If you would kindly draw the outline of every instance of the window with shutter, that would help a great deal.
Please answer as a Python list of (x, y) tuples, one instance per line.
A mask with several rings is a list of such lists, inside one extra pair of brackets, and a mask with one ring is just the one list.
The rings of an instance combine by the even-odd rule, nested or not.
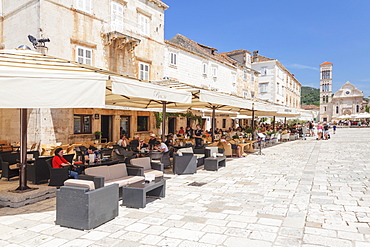
[(140, 33), (144, 35), (149, 36), (149, 17), (146, 16), (142, 14), (139, 14), (139, 27)]
[(89, 13), (91, 13), (91, 0), (75, 0), (76, 2), (76, 9)]
[(111, 2), (111, 31), (115, 31), (123, 33), (123, 6), (120, 4), (116, 2)]
[(75, 60), (79, 63), (85, 64), (88, 65), (92, 65), (92, 50), (88, 48), (80, 46), (77, 46), (76, 49), (77, 59)]
[(177, 66), (177, 54), (173, 52), (170, 52), (169, 57), (170, 55), (170, 65)]
[(142, 63), (143, 62), (139, 63), (139, 78), (140, 80), (144, 80), (148, 81), (149, 79), (149, 64), (143, 63)]

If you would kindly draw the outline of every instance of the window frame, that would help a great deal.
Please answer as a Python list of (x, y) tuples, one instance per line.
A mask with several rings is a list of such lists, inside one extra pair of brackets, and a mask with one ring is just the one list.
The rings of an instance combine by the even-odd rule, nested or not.
[[(76, 51), (76, 62), (79, 63), (83, 64), (90, 65), (92, 66), (93, 58), (93, 53), (91, 48), (83, 47), (85, 46), (79, 46), (77, 44), (75, 49)], [(91, 57), (90, 58), (90, 63), (87, 63), (88, 59), (86, 55), (87, 55), (86, 53), (87, 51), (90, 52)], [(83, 55), (82, 57), (79, 55), (79, 49), (83, 50), (84, 57)], [(80, 62), (79, 59), (82, 58), (83, 61), (84, 62)]]
[(212, 77), (217, 78), (218, 74), (218, 70), (217, 66), (212, 66)]
[(176, 52), (172, 51), (170, 51), (169, 54), (169, 64), (172, 66), (177, 66), (177, 59), (178, 61), (177, 56), (178, 54)]
[(267, 74), (267, 67), (261, 67), (261, 74), (262, 76), (266, 76)]
[[(92, 115), (86, 114), (74, 114), (73, 128), (74, 134), (92, 134)], [(80, 128), (81, 132), (76, 132), (76, 128), (75, 124), (76, 117), (79, 117), (80, 119)], [(88, 117), (89, 121), (89, 127), (88, 131), (85, 131), (85, 124), (84, 118), (87, 117)]]
[[(138, 67), (139, 65), (139, 75), (138, 77), (140, 80), (149, 81), (150, 68), (150, 64), (142, 62), (139, 62)], [(149, 68), (147, 69), (149, 70), (145, 71), (145, 67)], [(143, 70), (142, 71), (141, 66), (143, 66)]]
[(145, 36), (150, 36), (150, 18), (144, 14), (138, 13), (138, 17), (139, 29), (138, 29), (140, 33), (141, 34)]
[[(90, 14), (92, 13), (92, 4), (91, 0), (75, 0), (76, 5), (76, 9)], [(82, 5), (80, 4), (81, 2), (82, 4)]]
[(236, 73), (231, 73), (232, 79), (232, 86), (235, 87), (236, 87), (236, 86), (237, 78), (236, 80), (237, 76)]
[(202, 66), (202, 71), (203, 69), (202, 73), (203, 75), (207, 75), (208, 73), (207, 74), (208, 70), (207, 72), (208, 68), (208, 64), (207, 63), (203, 63)]
[[(268, 83), (260, 83), (259, 86), (260, 93), (267, 93), (268, 91)], [(265, 90), (262, 90), (263, 89)]]
[[(140, 131), (148, 131), (149, 129), (149, 116), (137, 116), (137, 129), (138, 133)], [(144, 129), (139, 128), (140, 124), (139, 126), (140, 123), (139, 118), (141, 119), (141, 118), (145, 119), (146, 123), (145, 125), (146, 125)]]
[(246, 99), (248, 98), (248, 93), (249, 95), (248, 91), (243, 91), (243, 98), (247, 98)]
[(227, 119), (222, 119), (222, 128), (225, 129), (227, 124)]
[[(111, 1), (111, 17), (110, 15), (111, 21), (111, 31), (116, 31), (122, 33), (123, 33), (124, 25), (124, 5), (114, 1)], [(115, 9), (116, 6), (116, 11)]]

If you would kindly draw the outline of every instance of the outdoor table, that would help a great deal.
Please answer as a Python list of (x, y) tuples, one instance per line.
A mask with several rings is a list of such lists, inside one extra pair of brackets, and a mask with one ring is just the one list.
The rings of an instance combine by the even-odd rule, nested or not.
[(87, 162), (80, 164), (74, 164), (75, 166), (82, 167), (83, 169), (91, 167), (100, 166), (107, 166), (115, 164), (117, 164), (117, 160), (109, 160), (111, 159), (108, 160), (95, 162), (91, 163)]
[(253, 148), (253, 143), (257, 142), (255, 141), (245, 141), (250, 144), (250, 145), (247, 150), (247, 152), (256, 152), (258, 151)]
[(246, 155), (245, 151), (244, 150), (245, 146), (249, 146), (252, 144), (248, 143), (236, 143), (234, 144), (240, 146), (242, 153), (243, 151), (242, 155)]
[(205, 170), (210, 171), (216, 171), (218, 170), (220, 166), (225, 167), (226, 165), (226, 156), (220, 156), (216, 157), (210, 157), (205, 159), (204, 168)]
[(146, 205), (146, 197), (148, 196), (161, 197), (165, 197), (165, 189), (166, 181), (163, 179), (156, 179), (148, 183), (141, 181), (125, 186), (121, 187), (122, 193), (122, 202), (123, 200), (122, 206), (137, 208), (144, 208)]

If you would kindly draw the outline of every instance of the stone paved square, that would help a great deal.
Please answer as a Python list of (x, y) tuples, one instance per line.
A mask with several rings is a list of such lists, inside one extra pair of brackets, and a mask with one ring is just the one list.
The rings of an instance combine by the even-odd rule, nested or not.
[[(355, 247), (370, 246), (370, 165), (369, 150), (370, 128), (338, 128), (336, 134), (328, 141), (317, 141), (314, 137), (282, 143), (262, 150), (264, 155), (251, 154), (244, 158), (228, 159), (227, 166), (216, 173), (200, 169), (196, 174), (183, 176), (166, 174), (167, 185), (165, 198), (154, 200), (147, 204), (145, 209), (137, 209), (120, 206), (118, 217), (95, 229), (86, 231), (65, 228), (55, 225), (55, 198), (50, 199), (20, 208), (0, 208), (0, 246), (166, 246), (228, 246), (232, 247), (247, 246), (334, 246)], [(2, 180), (0, 185), (7, 188), (17, 183)], [(207, 183), (200, 187), (186, 186), (194, 181)]]

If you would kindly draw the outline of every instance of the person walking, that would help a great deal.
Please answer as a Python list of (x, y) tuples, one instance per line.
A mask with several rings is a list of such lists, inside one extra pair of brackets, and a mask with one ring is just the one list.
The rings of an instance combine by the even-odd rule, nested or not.
[(323, 129), (324, 139), (324, 140), (328, 140), (329, 138), (329, 124), (328, 123), (324, 123)]
[(203, 142), (202, 137), (203, 133), (202, 129), (201, 129), (199, 124), (196, 125), (196, 130), (194, 132), (193, 138), (195, 138), (195, 147), (201, 147), (202, 145), (202, 140)]
[(321, 140), (323, 137), (323, 127), (320, 122), (319, 124), (318, 122), (317, 129), (317, 137), (318, 135), (317, 140)]

